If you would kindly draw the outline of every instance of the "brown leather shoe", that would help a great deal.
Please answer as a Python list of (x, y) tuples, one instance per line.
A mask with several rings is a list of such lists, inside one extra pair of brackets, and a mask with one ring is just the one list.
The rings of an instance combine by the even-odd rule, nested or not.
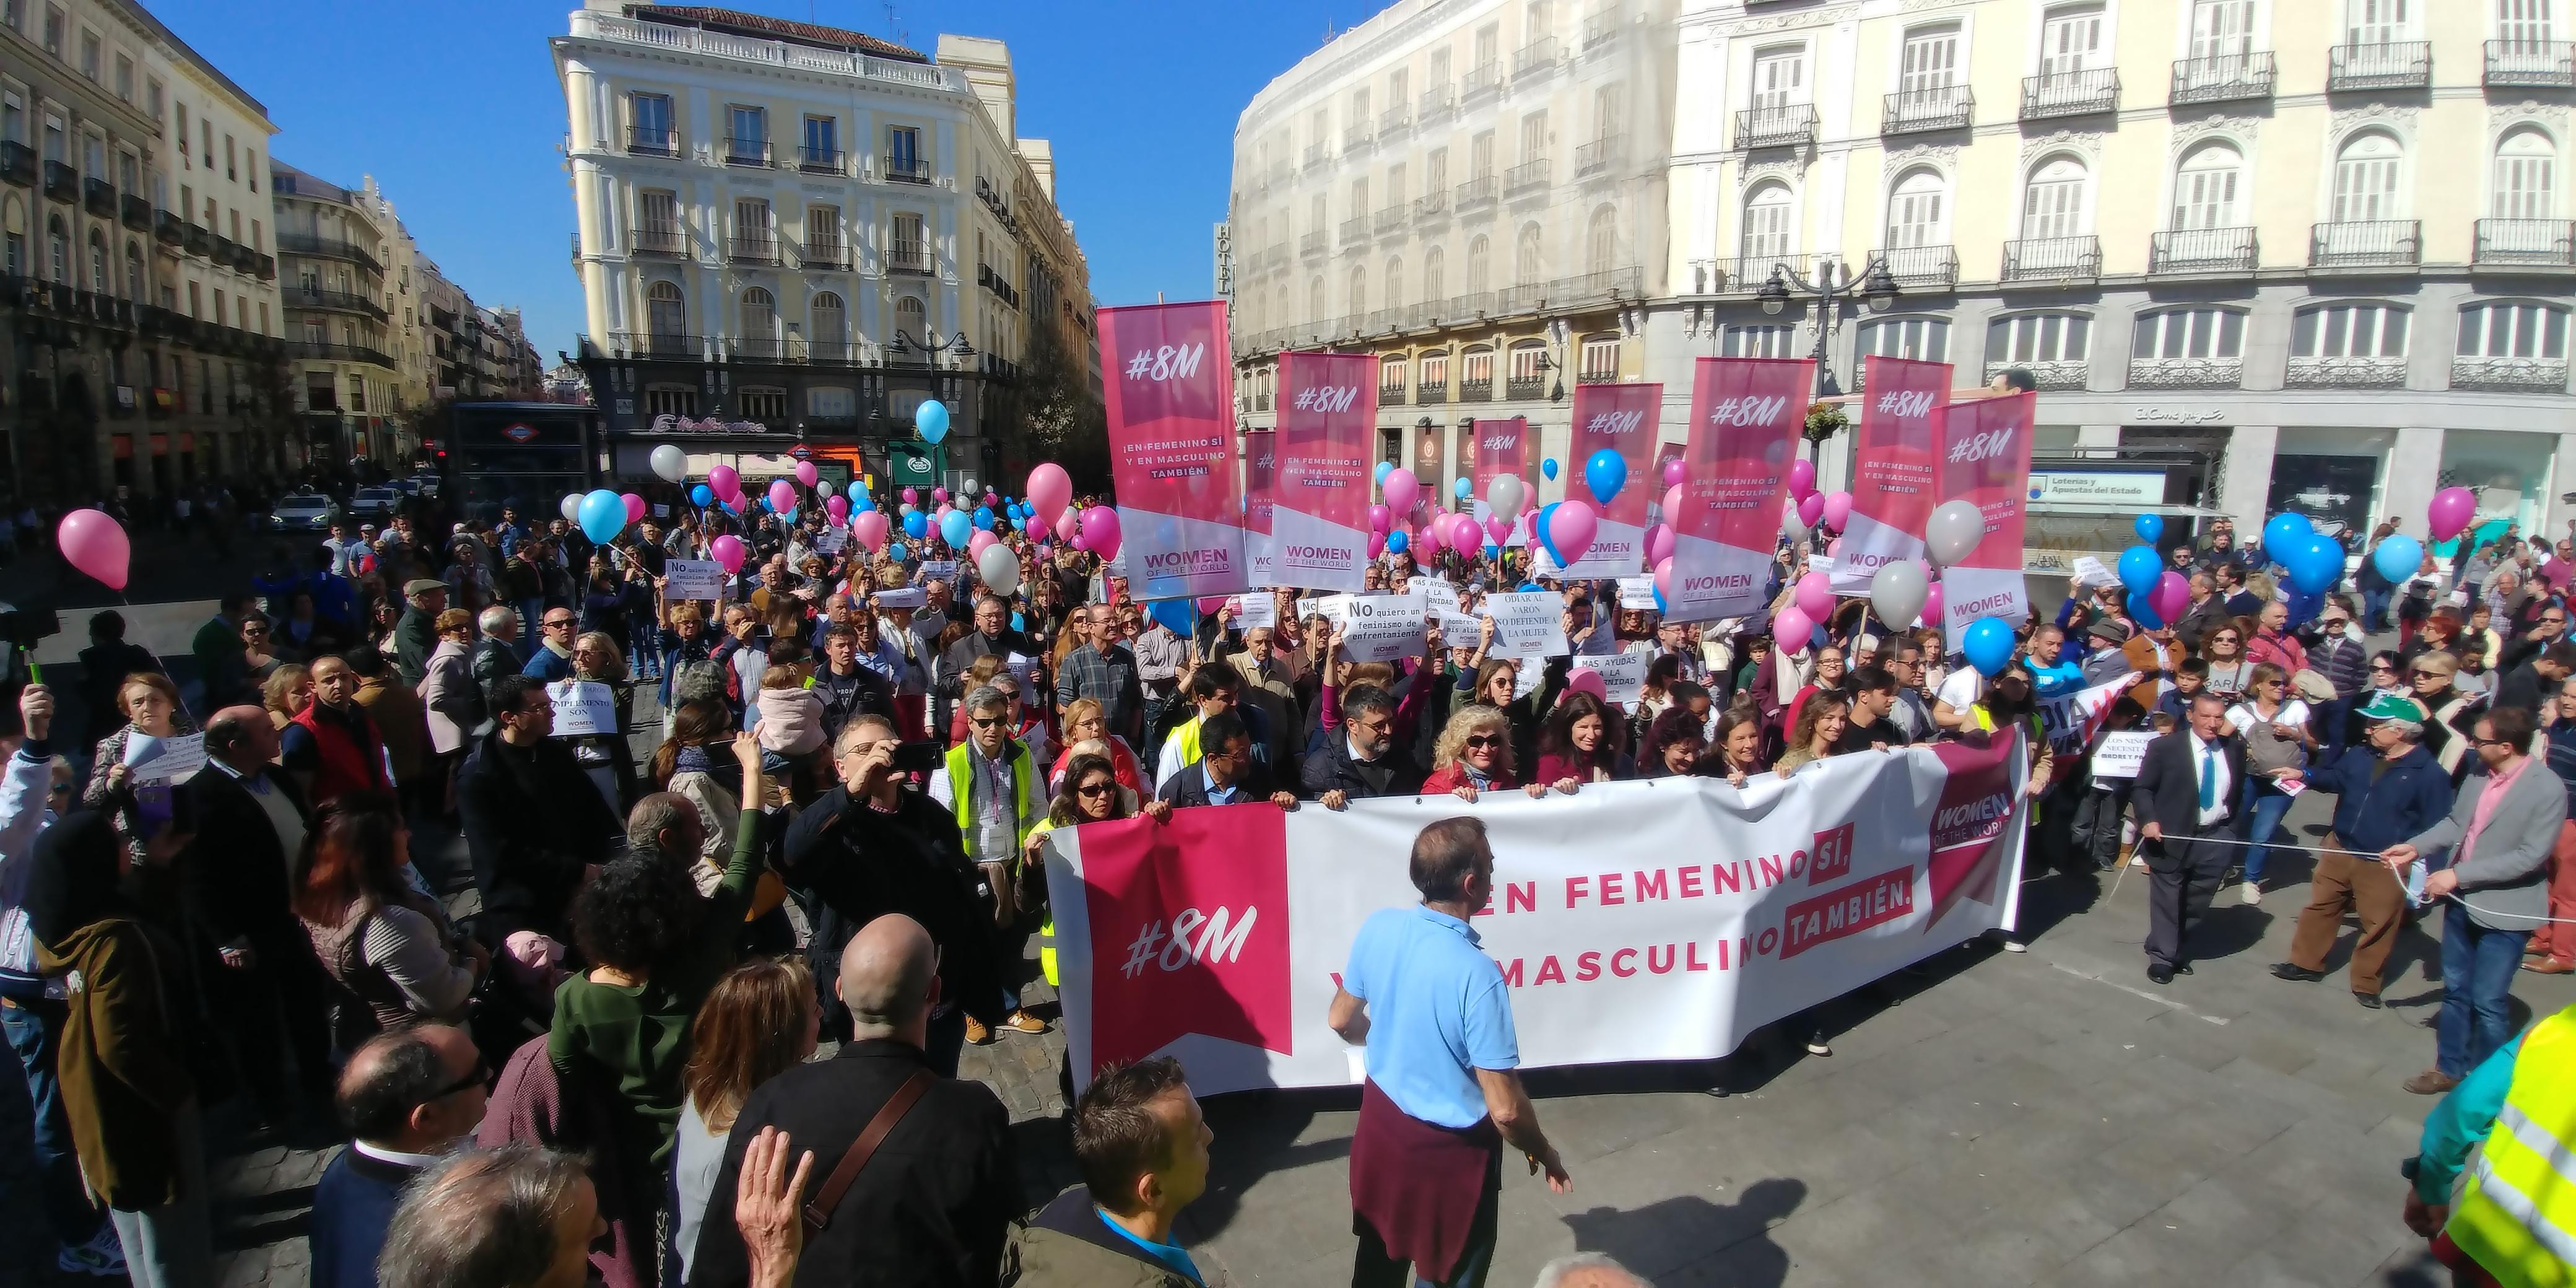
[(2520, 970), (2547, 975), (2569, 974), (2576, 971), (2576, 964), (2565, 959), (2552, 957), (2526, 959), (2521, 965)]
[(2445, 1095), (2459, 1084), (2459, 1080), (2442, 1073), (2437, 1069), (2428, 1069), (2409, 1079), (2401, 1085), (2401, 1089), (2416, 1095)]

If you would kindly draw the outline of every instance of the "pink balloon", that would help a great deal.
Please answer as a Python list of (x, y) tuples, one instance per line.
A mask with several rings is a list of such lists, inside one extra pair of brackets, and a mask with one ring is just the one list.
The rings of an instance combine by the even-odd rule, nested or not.
[(1368, 559), (1375, 560), (1383, 556), (1386, 545), (1386, 533), (1372, 531), (1367, 538)]
[(633, 523), (643, 518), (647, 508), (646, 503), (641, 496), (630, 492), (621, 494), (628, 522)]
[(1670, 523), (1680, 512), (1683, 499), (1683, 489), (1678, 483), (1669, 487), (1662, 500), (1662, 514), (1665, 522)]
[(2188, 579), (2179, 571), (2167, 570), (2161, 576), (2153, 594), (2150, 605), (2160, 617), (2168, 623), (2177, 622), (2190, 605), (2190, 591)]
[(1809, 528), (1816, 527), (1823, 514), (1824, 498), (1811, 490), (1802, 495), (1797, 504), (1798, 518), (1803, 525)]
[(905, 487), (900, 494), (901, 501), (905, 504), (917, 505), (919, 501), (919, 494), (917, 489), (913, 487)]
[(1027, 514), (1021, 521), (1021, 529), (1026, 536), (1032, 539), (1036, 539), (1040, 537), (1043, 531), (1042, 522), (1036, 514)]
[(1573, 670), (1567, 679), (1564, 692), (1568, 694), (1580, 692), (1590, 694), (1596, 701), (1608, 703), (1605, 684), (1598, 670), (1586, 667)]
[(943, 503), (949, 501), (949, 491), (944, 487), (934, 487), (931, 494), (933, 501)]
[(68, 512), (58, 524), (57, 547), (75, 568), (112, 590), (122, 591), (127, 587), (130, 564), (130, 541), (127, 533), (112, 517), (97, 509), (81, 509)]
[(1473, 554), (1483, 542), (1483, 528), (1477, 523), (1472, 514), (1458, 513), (1451, 517), (1451, 545), (1462, 553)]
[(794, 508), (796, 500), (796, 493), (793, 485), (784, 479), (773, 479), (767, 490), (767, 498), (774, 510), (783, 513)]
[(1668, 605), (1672, 598), (1671, 583), (1673, 572), (1673, 560), (1669, 557), (1652, 560), (1655, 589), (1662, 595)]
[(1668, 561), (1678, 542), (1674, 531), (1669, 524), (1657, 524), (1647, 532), (1645, 543), (1647, 563), (1651, 566), (1660, 565)]
[(1810, 572), (1801, 577), (1796, 587), (1794, 605), (1812, 621), (1823, 621), (1831, 616), (1834, 600), (1827, 575), (1821, 572)]
[(1420, 483), (1409, 470), (1399, 467), (1388, 474), (1382, 485), (1382, 492), (1386, 503), (1395, 514), (1402, 514), (1411, 510), (1420, 494)]
[(1413, 537), (1413, 548), (1419, 557), (1436, 556), (1445, 543), (1445, 538), (1441, 531), (1441, 524), (1435, 522), (1426, 524)]
[(1811, 460), (1796, 460), (1791, 466), (1789, 480), (1792, 493), (1801, 498), (1813, 493), (1816, 489), (1816, 466)]
[(1795, 653), (1806, 649), (1812, 641), (1814, 625), (1809, 616), (1793, 604), (1777, 610), (1772, 619), (1772, 634), (1779, 648), (1785, 652)]
[(2447, 541), (2466, 528), (2475, 515), (2476, 499), (2470, 488), (2455, 486), (2442, 489), (2435, 494), (2428, 508), (2428, 517), (2431, 535), (2435, 541)]
[(718, 500), (728, 500), (739, 493), (739, 476), (734, 467), (719, 465), (711, 468), (706, 477), (711, 492)]
[(1107, 505), (1098, 505), (1082, 512), (1081, 531), (1090, 550), (1100, 555), (1103, 560), (1115, 559), (1120, 546), (1122, 534), (1116, 509)]
[(1928, 582), (1924, 605), (1917, 620), (1927, 626), (1940, 623), (1944, 620), (1943, 607), (1943, 585), (1937, 578)]
[(1854, 499), (1849, 491), (1839, 491), (1827, 496), (1823, 504), (1822, 515), (1824, 526), (1839, 532), (1846, 529)]
[(849, 502), (845, 495), (835, 495), (825, 499), (825, 508), (835, 526), (841, 526), (846, 524), (849, 512)]
[(889, 518), (881, 511), (871, 510), (862, 512), (851, 521), (850, 526), (854, 537), (864, 548), (873, 553), (882, 551), (886, 545), (890, 527)]
[(798, 461), (793, 471), (799, 483), (808, 488), (815, 487), (819, 479), (819, 470), (811, 460)]
[(1074, 541), (1081, 531), (1081, 520), (1075, 511), (1068, 509), (1060, 512), (1054, 521), (1052, 530), (1059, 539), (1069, 542)]
[(1843, 538), (1837, 536), (1827, 542), (1827, 555), (1838, 555), (1841, 542)]
[(1068, 473), (1059, 465), (1048, 461), (1037, 466), (1031, 471), (1026, 484), (1026, 499), (1037, 517), (1047, 524), (1053, 524), (1072, 499), (1072, 486)]
[(1661, 477), (1668, 487), (1678, 487), (1687, 475), (1682, 461), (1677, 458), (1665, 462), (1661, 471)]
[(990, 531), (978, 530), (971, 535), (968, 545), (968, 558), (979, 561), (984, 549), (997, 544), (1001, 544), (1000, 539)]
[(1386, 504), (1371, 504), (1368, 513), (1371, 529), (1375, 533), (1383, 534), (1391, 529), (1393, 516), (1392, 512)]
[(1195, 606), (1200, 615), (1211, 615), (1226, 607), (1228, 596), (1204, 596), (1196, 599)]
[(1512, 521), (1504, 516), (1498, 514), (1489, 516), (1484, 525), (1484, 529), (1493, 544), (1500, 545), (1506, 540), (1512, 529)]
[(982, 498), (982, 504), (988, 507), (996, 505), (998, 501), (998, 494), (988, 487)]
[(745, 559), (745, 548), (738, 538), (730, 534), (717, 536), (710, 544), (709, 551), (714, 560), (729, 573), (738, 573)]
[(1550, 514), (1548, 535), (1556, 550), (1568, 565), (1578, 562), (1589, 551), (1597, 533), (1598, 519), (1591, 507), (1577, 499), (1568, 499), (1558, 504)]

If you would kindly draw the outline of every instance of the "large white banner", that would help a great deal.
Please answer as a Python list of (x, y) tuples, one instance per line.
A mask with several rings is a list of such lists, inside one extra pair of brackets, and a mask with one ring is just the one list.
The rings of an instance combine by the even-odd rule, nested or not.
[(1719, 1058), (1756, 1028), (1836, 996), (2013, 919), (2021, 854), (2027, 758), (2018, 739), (1833, 757), (1785, 781), (1764, 774), (1739, 791), (1720, 780), (1683, 778), (1585, 786), (1577, 796), (1490, 793), (1474, 805), (1446, 796), (1361, 801), (1338, 813), (1309, 803), (1290, 813), (1265, 804), (1179, 810), (1165, 823), (1139, 818), (1051, 832), (1047, 858), (1071, 1059), (1078, 1085), (1104, 1064), (1168, 1053), (1183, 1059), (1196, 1091), (1353, 1084), (1365, 1074), (1365, 1051), (1345, 1044), (1325, 1022), (1353, 937), (1371, 913), (1418, 902), (1406, 871), (1413, 839), (1427, 823), (1467, 813), (1485, 820), (1496, 857), (1493, 901), (1473, 922), (1510, 985), (1525, 1066)]

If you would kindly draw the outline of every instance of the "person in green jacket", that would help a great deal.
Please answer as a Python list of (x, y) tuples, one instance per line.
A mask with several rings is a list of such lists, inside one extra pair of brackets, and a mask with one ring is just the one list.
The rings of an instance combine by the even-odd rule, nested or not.
[[(681, 1109), (690, 1020), (733, 959), (738, 928), (760, 873), (760, 810), (743, 810), (728, 867), (712, 896), (700, 897), (689, 870), (701, 851), (700, 817), (687, 799), (661, 792), (638, 803), (628, 822), (630, 855), (607, 864), (577, 897), (573, 915), (575, 938), (590, 968), (559, 985), (549, 1037), (549, 1056), (559, 1074), (617, 1098), (621, 1125), (618, 1162), (646, 1184), (630, 1193), (658, 1195)], [(737, 734), (732, 749), (742, 769), (741, 801), (762, 799), (761, 750), (753, 734)]]

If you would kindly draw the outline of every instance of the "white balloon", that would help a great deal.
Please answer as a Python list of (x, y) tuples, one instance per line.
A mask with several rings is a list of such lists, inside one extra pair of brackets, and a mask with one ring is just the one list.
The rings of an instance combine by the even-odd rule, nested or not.
[(1928, 520), (1925, 532), (1927, 551), (1936, 564), (1947, 567), (1968, 556), (1984, 538), (1986, 529), (1981, 510), (1965, 500), (1953, 500), (1937, 507)]
[(1798, 516), (1797, 507), (1794, 501), (1784, 502), (1784, 510), (1782, 522), (1782, 532), (1788, 543), (1793, 546), (1807, 538), (1808, 530)]
[(675, 445), (665, 444), (654, 448), (649, 457), (650, 469), (666, 482), (679, 483), (686, 477), (687, 458), (685, 453)]
[(1882, 623), (1899, 630), (1909, 628), (1920, 615), (1928, 596), (1928, 580), (1921, 566), (1912, 560), (1896, 560), (1882, 566), (1872, 577), (1870, 590), (1873, 608)]
[(568, 493), (562, 500), (559, 507), (560, 512), (567, 522), (578, 523), (578, 511), (583, 498), (581, 493)]
[(818, 481), (816, 489), (819, 496), (827, 499), (835, 493), (835, 484), (830, 480), (826, 479)]
[(987, 547), (977, 561), (977, 569), (982, 581), (993, 593), (1006, 596), (1015, 592), (1020, 584), (1021, 566), (1018, 556), (1006, 545), (997, 543)]
[(1488, 485), (1486, 498), (1493, 513), (1508, 516), (1518, 516), (1526, 499), (1527, 488), (1524, 480), (1514, 474), (1497, 475)]

